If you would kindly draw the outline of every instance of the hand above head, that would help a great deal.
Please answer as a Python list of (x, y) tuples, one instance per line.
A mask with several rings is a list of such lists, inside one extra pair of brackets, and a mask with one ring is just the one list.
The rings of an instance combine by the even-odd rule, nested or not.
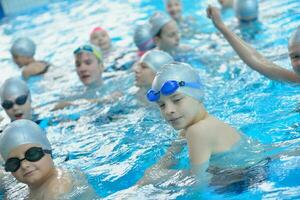
[(217, 8), (210, 5), (207, 8), (207, 17), (211, 19), (214, 24), (217, 28), (221, 25), (223, 24), (223, 22), (220, 14), (220, 10)]

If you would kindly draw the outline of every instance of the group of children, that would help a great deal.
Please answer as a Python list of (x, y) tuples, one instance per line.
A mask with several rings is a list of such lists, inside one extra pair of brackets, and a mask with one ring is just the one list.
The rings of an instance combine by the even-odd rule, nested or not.
[[(250, 149), (254, 146), (247, 137), (228, 124), (209, 114), (204, 106), (205, 96), (204, 88), (205, 88), (197, 71), (190, 64), (178, 62), (177, 55), (192, 50), (192, 48), (180, 44), (180, 31), (186, 26), (185, 19), (182, 15), (182, 4), (180, 0), (164, 0), (169, 15), (161, 12), (156, 12), (150, 17), (148, 22), (137, 27), (134, 34), (134, 40), (138, 50), (136, 61), (132, 67), (135, 75), (136, 85), (139, 89), (136, 95), (139, 100), (145, 104), (156, 103), (159, 108), (164, 119), (175, 129), (179, 131), (180, 138), (187, 142), (191, 167), (190, 173), (195, 174), (202, 178), (207, 175), (207, 171), (210, 166), (224, 167), (220, 160), (213, 162), (214, 155), (224, 154), (230, 168), (246, 167), (237, 164), (235, 155)], [(31, 105), (31, 95), (25, 81), (15, 78), (10, 78), (3, 83), (0, 95), (2, 106), (11, 120), (10, 124), (5, 127), (0, 137), (0, 154), (5, 163), (5, 171), (10, 172), (19, 181), (29, 186), (29, 198), (36, 199), (58, 199), (77, 185), (84, 185), (87, 189), (84, 199), (93, 199), (93, 193), (86, 182), (81, 183), (74, 179), (69, 173), (54, 166), (51, 153), (52, 149), (51, 145), (42, 129), (36, 124)], [(300, 82), (300, 28), (296, 29), (289, 41), (288, 47), (290, 58), (294, 71), (288, 70), (275, 64), (268, 60), (228, 28), (221, 19), (219, 9), (209, 6), (206, 14), (243, 61), (251, 68), (268, 77), (275, 80), (298, 83)], [(80, 81), (89, 89), (96, 90), (103, 85), (102, 73), (105, 69), (104, 62), (115, 49), (107, 31), (100, 27), (95, 27), (90, 34), (90, 43), (79, 46), (74, 52), (75, 68)], [(25, 79), (29, 77), (45, 73), (53, 67), (47, 62), (34, 60), (36, 45), (28, 38), (19, 38), (12, 44), (11, 53), (14, 61), (22, 70), (22, 74)], [(174, 142), (161, 160), (145, 172), (144, 176), (137, 184), (142, 185), (154, 183), (173, 173), (171, 167), (174, 162), (175, 156), (182, 148), (185, 143), (178, 143)], [(258, 0), (219, 0), (223, 7), (234, 7), (237, 17), (241, 23), (250, 23), (258, 19)], [(88, 101), (104, 103), (108, 101), (115, 101), (124, 94), (116, 92), (104, 98), (93, 98)], [(53, 109), (61, 109), (73, 103), (64, 101), (57, 104)], [(257, 155), (254, 162), (260, 162), (263, 158)], [(0, 171), (0, 175), (4, 173)]]

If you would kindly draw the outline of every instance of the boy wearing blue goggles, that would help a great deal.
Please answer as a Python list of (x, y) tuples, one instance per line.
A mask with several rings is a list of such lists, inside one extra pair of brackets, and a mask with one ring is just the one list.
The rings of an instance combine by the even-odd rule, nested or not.
[[(158, 71), (152, 84), (152, 89), (147, 92), (147, 99), (152, 102), (156, 102), (159, 106), (162, 115), (169, 124), (175, 129), (180, 131), (180, 136), (187, 141), (189, 152), (189, 157), (193, 172), (205, 175), (211, 156), (216, 153), (221, 153), (231, 150), (243, 137), (234, 128), (222, 121), (209, 114), (206, 110), (203, 104), (204, 94), (203, 87), (198, 72), (186, 63), (174, 63), (165, 65)], [(165, 156), (153, 167), (146, 171), (144, 178), (138, 184), (147, 184), (154, 183), (162, 178), (155, 177), (151, 178), (151, 174), (160, 174), (164, 177), (169, 175), (157, 172), (158, 171), (174, 173), (170, 170), (172, 163), (176, 163), (175, 158), (184, 145), (179, 145), (175, 141), (169, 149)], [(229, 157), (235, 161), (233, 154)]]

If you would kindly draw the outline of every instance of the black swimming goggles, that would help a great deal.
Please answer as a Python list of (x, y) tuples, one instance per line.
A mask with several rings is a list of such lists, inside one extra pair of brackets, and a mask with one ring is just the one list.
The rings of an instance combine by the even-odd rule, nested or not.
[(2, 107), (6, 110), (7, 110), (12, 108), (14, 104), (20, 105), (24, 105), (26, 103), (29, 93), (29, 91), (26, 95), (22, 95), (16, 98), (14, 102), (9, 100), (4, 100), (1, 105), (2, 105)]
[(25, 152), (25, 156), (23, 159), (15, 158), (17, 157), (9, 158), (4, 165), (6, 173), (7, 172), (15, 172), (20, 168), (21, 164), (22, 161), (26, 160), (32, 162), (36, 162), (42, 159), (45, 155), (45, 153), (50, 154), (51, 156), (52, 151), (50, 150), (45, 150), (40, 147), (31, 147)]

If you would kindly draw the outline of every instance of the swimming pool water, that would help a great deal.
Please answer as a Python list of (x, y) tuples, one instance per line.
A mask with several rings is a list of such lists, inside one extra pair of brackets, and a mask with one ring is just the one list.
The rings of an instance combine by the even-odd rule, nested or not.
[[(38, 45), (36, 57), (45, 59), (56, 65), (43, 77), (29, 80), (34, 106), (41, 106), (35, 110), (42, 117), (58, 117), (76, 114), (81, 114), (77, 121), (65, 121), (48, 127), (48, 136), (53, 145), (56, 164), (68, 168), (78, 168), (87, 174), (89, 182), (100, 196), (109, 199), (253, 199), (300, 199), (300, 163), (299, 156), (287, 156), (271, 162), (262, 168), (265, 175), (243, 187), (242, 182), (232, 185), (221, 192), (210, 186), (199, 189), (193, 187), (194, 177), (181, 178), (175, 176), (156, 186), (151, 185), (140, 188), (134, 186), (146, 169), (159, 160), (170, 144), (176, 137), (176, 132), (162, 120), (156, 107), (142, 107), (134, 97), (134, 79), (131, 71), (116, 72), (115, 77), (104, 81), (110, 88), (105, 90), (120, 89), (126, 94), (118, 102), (106, 105), (95, 105), (80, 99), (80, 106), (67, 108), (61, 111), (49, 112), (55, 102), (64, 96), (70, 96), (81, 92), (85, 89), (80, 83), (75, 72), (72, 51), (78, 45), (87, 41), (90, 30), (94, 27), (100, 25), (106, 28), (122, 53), (134, 48), (132, 37), (135, 24), (142, 22), (156, 10), (163, 10), (162, 0), (130, 0), (74, 1), (65, 1), (55, 1), (46, 7), (14, 17), (4, 18), (0, 26), (0, 62), (1, 66), (0, 85), (7, 78), (21, 73), (12, 62), (8, 51), (12, 40), (20, 36), (30, 36)], [(299, 112), (295, 111), (299, 104), (299, 86), (271, 81), (248, 68), (237, 56), (205, 16), (205, 8), (209, 3), (216, 4), (216, 1), (206, 0), (183, 0), (185, 15), (191, 15), (197, 19), (198, 26), (193, 28), (198, 32), (191, 38), (181, 41), (196, 46), (196, 54), (187, 60), (198, 69), (206, 88), (205, 106), (211, 114), (229, 123), (247, 135), (265, 144), (275, 144), (281, 147), (278, 151), (292, 150), (300, 144), (300, 121)], [(260, 0), (260, 24), (255, 28), (255, 36), (245, 28), (239, 29), (237, 22), (230, 11), (225, 12), (224, 17), (229, 27), (239, 34), (271, 60), (282, 66), (290, 67), (287, 49), (288, 38), (292, 31), (300, 24), (300, 0), (275, 1), (271, 0)], [(23, 196), (21, 187), (12, 183), (8, 196), (12, 199), (18, 199)], [(63, 162), (65, 155), (69, 155), (69, 161)], [(187, 160), (186, 154), (182, 160)]]

